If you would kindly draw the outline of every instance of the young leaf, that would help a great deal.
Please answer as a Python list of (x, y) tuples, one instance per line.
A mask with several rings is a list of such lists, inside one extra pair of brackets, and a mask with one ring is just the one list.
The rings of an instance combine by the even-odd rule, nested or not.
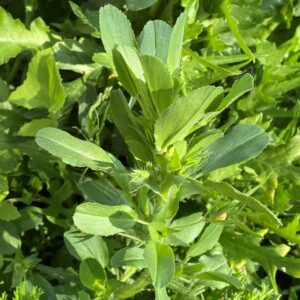
[(200, 273), (195, 276), (197, 279), (204, 280), (213, 280), (218, 281), (225, 282), (233, 286), (238, 289), (242, 289), (242, 285), (240, 281), (234, 277), (220, 272), (213, 271), (210, 271), (206, 272)]
[(83, 7), (81, 7), (75, 3), (71, 1), (69, 1), (71, 9), (76, 16), (81, 19), (83, 23), (89, 26), (93, 31), (92, 35), (96, 37), (100, 37), (99, 19), (98, 15), (98, 11), (91, 10), (87, 8)]
[(234, 188), (228, 184), (227, 183), (219, 182), (206, 181), (204, 184), (204, 187), (209, 189), (212, 192), (216, 192), (228, 197), (239, 200), (242, 203), (261, 214), (264, 218), (265, 218), (272, 224), (277, 225), (281, 225), (281, 223), (279, 219), (275, 216), (275, 214), (264, 205), (254, 198), (245, 194), (242, 193)]
[(9, 193), (7, 178), (4, 176), (0, 175), (0, 201), (1, 201), (6, 198), (6, 197)]
[(191, 246), (187, 252), (187, 257), (192, 257), (199, 256), (208, 251), (212, 249), (217, 243), (222, 233), (223, 229), (223, 225), (222, 224), (214, 223), (210, 223), (206, 228), (200, 238), (195, 244)]
[(117, 45), (135, 47), (136, 43), (135, 36), (130, 23), (125, 15), (119, 10), (115, 7), (111, 5), (106, 5), (100, 9), (100, 15), (99, 13), (100, 22), (100, 26), (101, 36), (104, 47), (106, 51), (111, 57), (112, 51)]
[(37, 132), (43, 128), (48, 127), (56, 127), (58, 126), (58, 122), (54, 119), (48, 119), (44, 118), (46, 119), (35, 119), (31, 121), (26, 123), (19, 129), (18, 134), (18, 135), (23, 136), (29, 136), (34, 137), (37, 133)]
[(165, 65), (158, 59), (154, 57), (150, 56), (142, 56), (141, 60), (144, 72), (145, 79), (149, 88), (154, 104), (158, 113), (160, 113), (168, 107), (172, 103), (173, 97), (173, 81), (166, 65)]
[(156, 57), (162, 60), (162, 62), (167, 63), (169, 43), (172, 31), (172, 28), (166, 23), (160, 20), (156, 20), (147, 22), (142, 31), (138, 39), (139, 47), (141, 54)]
[(217, 109), (218, 111), (223, 110), (228, 107), (237, 99), (246, 93), (252, 90), (254, 85), (254, 81), (252, 76), (249, 74), (245, 74), (243, 77), (236, 81), (234, 83), (229, 92), (223, 100), (222, 100)]
[(136, 247), (126, 247), (116, 252), (111, 259), (111, 264), (113, 267), (117, 267), (130, 266), (138, 268), (143, 268), (145, 267), (144, 254), (144, 250), (140, 248)]
[(225, 167), (245, 160), (256, 156), (268, 145), (269, 141), (269, 137), (262, 128), (256, 125), (250, 124), (242, 124), (233, 128), (229, 133), (215, 141), (206, 148), (208, 155), (205, 160), (201, 171), (210, 172), (219, 168)]
[(136, 49), (129, 47), (119, 47), (113, 51), (113, 59), (116, 70), (118, 74), (119, 79), (122, 84), (129, 92), (132, 96), (137, 98), (146, 118), (153, 120), (156, 116), (155, 107), (153, 103), (147, 86), (145, 80), (144, 73), (140, 57)]
[(150, 149), (147, 141), (144, 134), (143, 129), (137, 122), (134, 115), (130, 110), (127, 102), (124, 95), (120, 89), (116, 91), (112, 91), (110, 101), (111, 99), (111, 108), (114, 121), (118, 129), (124, 138), (124, 139), (133, 155), (138, 158), (145, 161), (151, 161), (152, 157), (152, 153)]
[(0, 202), (0, 220), (7, 221), (9, 222), (10, 221), (17, 219), (21, 216), (16, 207), (10, 202)]
[(11, 15), (7, 13), (4, 9), (0, 7), (0, 65), (7, 62), (11, 58), (16, 56), (25, 49), (37, 49), (43, 46), (43, 45), (50, 40), (48, 34), (49, 30), (43, 20), (39, 18), (33, 21), (30, 26), (30, 30), (27, 30), (24, 25), (18, 20), (13, 19)]
[(65, 97), (61, 79), (57, 68), (55, 62), (51, 49), (47, 49), (37, 53), (32, 59), (29, 66), (26, 79), (21, 86), (11, 93), (9, 100), (13, 103), (30, 109), (43, 107), (53, 113), (59, 110), (63, 106)]
[(181, 54), (183, 41), (184, 32), (187, 15), (186, 13), (182, 13), (177, 20), (171, 34), (168, 52), (168, 58), (167, 60), (170, 72), (171, 74), (175, 73), (173, 72), (180, 67), (181, 58)]
[(174, 255), (172, 250), (169, 246), (165, 244), (161, 244), (153, 241), (150, 241), (146, 247), (144, 251), (144, 256), (145, 262), (149, 270), (151, 276), (152, 282), (155, 288), (162, 288), (168, 285), (172, 278), (175, 270), (175, 266)]
[(79, 260), (83, 261), (88, 258), (92, 258), (96, 260), (104, 267), (108, 266), (109, 260), (109, 255), (108, 250), (106, 244), (102, 238), (102, 237), (96, 235), (92, 236), (88, 236), (84, 234), (77, 229), (74, 226), (64, 233), (64, 240), (66, 247), (72, 256)]
[(39, 131), (36, 136), (36, 142), (39, 146), (47, 151), (52, 154), (62, 159), (66, 163), (78, 167), (88, 167), (94, 170), (107, 170), (115, 167), (119, 169), (123, 168), (120, 162), (110, 154), (105, 151), (96, 145), (90, 142), (81, 140), (76, 138), (65, 132), (59, 129), (51, 128), (44, 128)]
[(91, 290), (95, 290), (101, 286), (105, 285), (106, 277), (105, 271), (104, 270), (96, 259), (90, 258), (87, 259), (81, 262), (79, 270), (79, 274), (80, 278), (81, 281), (84, 286)]
[(201, 232), (205, 224), (205, 221), (202, 213), (195, 213), (178, 219), (177, 219), (170, 224), (170, 229), (172, 230), (168, 236), (167, 236), (166, 240), (170, 245), (175, 246), (187, 246), (193, 241), (194, 241)]
[(78, 184), (78, 187), (83, 194), (84, 198), (88, 201), (112, 206), (113, 205), (120, 205), (125, 204), (124, 197), (122, 191), (113, 186), (108, 180), (101, 179), (95, 180), (88, 180)]
[(74, 223), (79, 229), (87, 233), (92, 234), (104, 236), (109, 236), (118, 233), (126, 231), (134, 226), (136, 222), (137, 216), (134, 210), (133, 210), (128, 206), (124, 205), (112, 206), (103, 205), (98, 203), (84, 203), (76, 207), (75, 213), (73, 217)]
[(160, 115), (155, 124), (155, 141), (157, 150), (162, 152), (166, 151), (167, 147), (177, 141), (183, 140), (190, 133), (193, 126), (200, 121), (207, 108), (218, 95), (222, 94), (223, 90), (221, 87), (206, 86), (196, 89), (185, 96), (176, 100)]

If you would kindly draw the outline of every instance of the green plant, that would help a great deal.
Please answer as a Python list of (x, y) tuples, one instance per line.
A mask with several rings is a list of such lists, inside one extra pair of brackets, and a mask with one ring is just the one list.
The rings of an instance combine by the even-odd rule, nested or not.
[[(35, 1), (24, 1), (24, 25), (0, 8), (0, 34), (7, 42), (0, 42), (0, 76), (0, 129), (0, 252), (1, 279), (4, 299), (130, 299), (277, 299), (283, 294), (295, 297), (300, 268), (299, 249), (298, 177), (299, 137), (297, 130), (299, 111), (296, 88), (298, 81), (298, 34), (293, 22), (298, 18), (296, 4), (270, 1), (212, 1), (208, 4), (197, 1), (126, 1), (128, 18), (119, 8), (91, 0), (84, 4), (60, 2), (61, 8), (66, 8), (63, 18), (50, 15), (47, 24), (40, 18), (33, 20), (35, 14), (46, 15), (50, 1), (40, 4)], [(278, 276), (283, 273), (292, 283), (284, 291)], [(245, 11), (256, 8), (256, 13), (244, 21)], [(275, 30), (287, 26), (284, 38)]]

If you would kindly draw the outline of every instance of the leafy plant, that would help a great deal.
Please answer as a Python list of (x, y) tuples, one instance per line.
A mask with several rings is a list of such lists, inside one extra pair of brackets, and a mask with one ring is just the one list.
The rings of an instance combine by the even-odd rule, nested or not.
[[(23, 11), (17, 11), (16, 0), (0, 9), (0, 31), (2, 35), (0, 65), (0, 257), (2, 299), (182, 299), (278, 299), (284, 294), (295, 300), (300, 275), (298, 180), (299, 137), (298, 130), (299, 106), (297, 97), (298, 63), (298, 5), (290, 1), (212, 1), (207, 3), (196, 1), (124, 1), (103, 5), (101, 1), (90, 0), (83, 4), (62, 1), (59, 5), (64, 11), (64, 16), (49, 14), (52, 1), (39, 2), (25, 0)], [(280, 275), (290, 281), (288, 287), (281, 284)], [(14, 17), (23, 15), (24, 23)]]

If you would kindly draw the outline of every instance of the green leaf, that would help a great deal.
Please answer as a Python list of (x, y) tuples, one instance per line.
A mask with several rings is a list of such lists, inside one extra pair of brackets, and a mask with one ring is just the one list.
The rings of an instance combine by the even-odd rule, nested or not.
[(43, 46), (47, 42), (50, 40), (48, 34), (49, 30), (41, 18), (39, 18), (33, 21), (30, 26), (30, 30), (27, 30), (24, 25), (18, 20), (13, 19), (11, 15), (7, 13), (4, 9), (0, 7), (0, 65), (5, 63), (11, 58), (16, 56), (25, 49), (37, 49)]
[(92, 35), (96, 37), (100, 37), (99, 18), (98, 11), (91, 10), (85, 7), (81, 7), (75, 3), (71, 1), (69, 1), (71, 8), (73, 12), (77, 17), (81, 19), (83, 23), (87, 25), (93, 30)]
[(126, 0), (127, 5), (129, 10), (133, 11), (137, 11), (145, 9), (155, 4), (158, 0), (142, 0), (144, 1), (138, 0)]
[(149, 88), (154, 104), (158, 113), (160, 113), (168, 107), (172, 103), (173, 97), (173, 81), (166, 65), (165, 65), (158, 59), (154, 57), (150, 56), (142, 56), (141, 60), (144, 72), (145, 79)]
[(88, 201), (112, 206), (113, 205), (120, 205), (125, 204), (124, 195), (122, 191), (113, 186), (108, 180), (100, 179), (102, 180), (89, 180), (79, 183), (78, 187), (83, 194), (84, 198)]
[(214, 223), (210, 223), (206, 228), (200, 238), (195, 244), (191, 246), (187, 252), (187, 257), (192, 257), (199, 256), (208, 251), (212, 249), (218, 242), (223, 230), (223, 226), (222, 224)]
[(201, 171), (210, 172), (214, 170), (234, 164), (256, 156), (268, 145), (269, 141), (269, 137), (262, 128), (256, 125), (250, 124), (242, 124), (233, 128), (229, 133), (215, 141), (206, 148), (208, 155), (205, 160)]
[(129, 108), (126, 100), (124, 95), (120, 89), (116, 91), (112, 91), (110, 99), (111, 103), (111, 108), (113, 117), (115, 124), (122, 135), (130, 150), (133, 155), (138, 158), (145, 161), (151, 161), (152, 157), (152, 153), (149, 146), (144, 134), (144, 130), (137, 121), (135, 117)]
[(16, 207), (10, 202), (1, 202), (0, 205), (0, 220), (7, 221), (11, 221), (17, 219), (21, 216)]
[(167, 60), (170, 72), (172, 74), (180, 67), (181, 57), (181, 53), (182, 49), (184, 32), (187, 15), (186, 13), (182, 13), (177, 20), (171, 34), (168, 52), (168, 58)]
[(221, 5), (221, 9), (222, 9), (226, 19), (229, 27), (237, 41), (239, 45), (242, 49), (249, 57), (253, 62), (255, 61), (255, 57), (247, 45), (242, 36), (238, 28), (238, 21), (233, 16), (231, 11), (231, 7), (230, 0), (223, 0), (222, 4)]
[(140, 248), (136, 247), (126, 247), (116, 252), (111, 259), (111, 264), (113, 267), (117, 267), (117, 268), (125, 266), (130, 266), (138, 268), (143, 268), (145, 267), (144, 256), (144, 250)]
[(74, 227), (72, 227), (64, 233), (64, 241), (67, 248), (71, 255), (77, 259), (82, 261), (88, 258), (92, 258), (96, 260), (100, 263), (103, 268), (107, 266), (109, 262), (109, 255), (108, 250), (106, 244), (102, 238), (102, 237), (96, 235), (92, 236), (88, 236), (84, 234)]
[(147, 245), (144, 252), (144, 256), (145, 262), (149, 269), (153, 285), (157, 288), (162, 288), (168, 285), (172, 278), (175, 270), (175, 266), (174, 255), (172, 250), (170, 246), (163, 244), (157, 243), (151, 240)]
[(102, 287), (104, 288), (104, 287), (106, 280), (106, 275), (104, 270), (96, 259), (90, 258), (87, 259), (81, 262), (79, 270), (79, 274), (80, 278), (81, 281), (84, 286), (91, 290), (96, 290)]
[(107, 170), (114, 167), (121, 169), (122, 165), (110, 154), (105, 151), (96, 145), (90, 142), (81, 140), (76, 138), (65, 132), (59, 129), (51, 128), (44, 128), (39, 131), (36, 136), (36, 143), (42, 148), (61, 159), (66, 163), (76, 167), (88, 167), (94, 170)]
[(155, 119), (156, 115), (155, 108), (151, 98), (150, 93), (147, 86), (145, 81), (144, 72), (140, 58), (140, 57), (136, 49), (129, 47), (119, 47), (113, 51), (113, 59), (116, 70), (118, 74), (119, 79), (122, 84), (128, 91), (132, 96), (137, 98), (145, 116), (150, 120)]
[(249, 237), (244, 237), (240, 235), (236, 234), (231, 234), (227, 233), (222, 237), (221, 242), (224, 247), (226, 251), (231, 257), (240, 258), (249, 258), (261, 264), (268, 273), (274, 267), (286, 273), (297, 278), (300, 278), (300, 259), (293, 257), (282, 257), (274, 247), (262, 246), (254, 244)]
[(10, 91), (8, 86), (6, 82), (0, 78), (0, 103), (6, 101), (8, 99)]
[(16, 252), (15, 251), (21, 247), (21, 240), (17, 230), (14, 224), (11, 221), (10, 223), (3, 221), (0, 220), (0, 253), (4, 254), (5, 255), (11, 255)]
[[(0, 174), (7, 174), (15, 170), (19, 164), (20, 158), (19, 152), (17, 150), (9, 149), (2, 149), (4, 150), (0, 150)], [(0, 197), (1, 200), (1, 195)]]
[(23, 136), (29, 136), (34, 137), (37, 133), (37, 132), (43, 128), (48, 127), (56, 127), (58, 126), (58, 122), (56, 120), (52, 119), (36, 119), (26, 123), (19, 129), (18, 134), (18, 135)]
[(177, 219), (170, 224), (170, 229), (172, 230), (168, 236), (167, 235), (166, 241), (169, 245), (176, 246), (188, 246), (191, 242), (195, 240), (201, 232), (205, 224), (205, 220), (202, 213), (195, 213), (190, 215)]
[(226, 183), (221, 182), (217, 182), (207, 181), (204, 183), (204, 187), (209, 189), (212, 192), (216, 192), (223, 195), (237, 200), (254, 210), (261, 214), (261, 217), (265, 218), (267, 220), (272, 224), (278, 225), (282, 225), (281, 224), (280, 220), (276, 217), (274, 213), (264, 205), (256, 199), (252, 197), (242, 193), (234, 188), (230, 185)]
[(136, 222), (137, 216), (134, 210), (132, 210), (129, 206), (123, 205), (113, 206), (109, 206), (97, 203), (84, 203), (76, 207), (75, 213), (73, 217), (74, 223), (79, 229), (87, 233), (96, 235), (107, 236), (126, 231), (133, 227)]
[(65, 97), (61, 79), (57, 68), (55, 62), (51, 49), (47, 49), (37, 53), (30, 62), (26, 78), (22, 85), (12, 92), (9, 99), (12, 103), (25, 107), (29, 109), (42, 107), (47, 109), (51, 112), (55, 112), (63, 106)]
[(147, 22), (142, 31), (138, 39), (140, 54), (156, 57), (162, 60), (162, 62), (167, 63), (168, 55), (169, 43), (172, 31), (172, 28), (166, 23), (160, 20), (156, 20)]
[(249, 74), (245, 74), (243, 77), (236, 81), (234, 83), (229, 92), (223, 100), (222, 100), (217, 109), (218, 111), (223, 110), (228, 107), (237, 99), (246, 93), (252, 90), (254, 85), (254, 81), (252, 76)]
[(225, 282), (233, 286), (238, 289), (242, 289), (242, 285), (240, 281), (234, 277), (220, 272), (210, 271), (211, 272), (206, 272), (200, 273), (195, 276), (197, 279), (204, 280), (213, 280), (218, 281)]
[(166, 151), (167, 147), (177, 141), (183, 140), (186, 136), (190, 134), (193, 126), (199, 122), (204, 115), (205, 111), (215, 98), (224, 92), (221, 87), (206, 86), (196, 89), (185, 96), (176, 100), (160, 115), (155, 124), (155, 140), (157, 151)]
[(5, 176), (1, 176), (0, 174), (0, 201), (1, 201), (6, 198), (6, 197), (9, 193), (8, 186), (7, 178)]
[(106, 5), (100, 9), (100, 16), (99, 14), (100, 22), (100, 26), (101, 36), (104, 47), (106, 51), (111, 57), (112, 51), (117, 45), (135, 47), (136, 43), (135, 36), (130, 23), (125, 15), (119, 10), (115, 7), (111, 5)]

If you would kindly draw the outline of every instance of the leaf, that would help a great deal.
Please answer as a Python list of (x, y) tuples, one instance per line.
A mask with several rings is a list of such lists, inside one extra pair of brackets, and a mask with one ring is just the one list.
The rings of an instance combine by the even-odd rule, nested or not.
[(125, 266), (130, 266), (138, 268), (143, 268), (145, 267), (144, 256), (144, 250), (140, 248), (136, 247), (126, 247), (116, 252), (111, 259), (111, 264), (113, 267), (117, 267), (117, 268)]
[(7, 221), (9, 222), (10, 221), (17, 219), (21, 216), (16, 207), (10, 202), (0, 202), (0, 220)]
[(204, 187), (209, 189), (212, 192), (216, 192), (223, 195), (237, 200), (254, 210), (261, 214), (261, 216), (267, 219), (271, 224), (280, 225), (282, 225), (280, 221), (271, 210), (261, 203), (256, 199), (252, 197), (242, 193), (234, 188), (230, 185), (226, 183), (221, 182), (217, 182), (207, 181), (204, 183)]
[(0, 78), (0, 103), (6, 101), (8, 99), (10, 91), (8, 86), (6, 82)]
[(238, 22), (233, 16), (231, 11), (231, 7), (230, 0), (223, 0), (221, 5), (221, 9), (222, 9), (227, 21), (229, 27), (236, 39), (239, 45), (242, 49), (249, 57), (254, 63), (255, 61), (255, 57), (247, 45), (242, 36), (238, 28)]
[(135, 36), (130, 23), (125, 15), (119, 10), (115, 7), (111, 5), (106, 5), (100, 9), (100, 16), (99, 14), (100, 22), (100, 28), (102, 41), (105, 49), (108, 54), (112, 57), (112, 51), (117, 45), (135, 47), (136, 43)]
[(173, 97), (173, 81), (166, 65), (165, 65), (158, 59), (154, 57), (150, 56), (142, 56), (141, 60), (144, 72), (145, 79), (149, 88), (154, 104), (158, 113), (160, 113), (168, 107), (172, 103)]
[(145, 161), (151, 161), (152, 157), (152, 153), (143, 132), (144, 129), (138, 124), (133, 114), (130, 110), (127, 102), (124, 95), (120, 89), (116, 91), (112, 91), (110, 99), (111, 103), (111, 108), (113, 117), (115, 124), (122, 135), (130, 150), (133, 155), (138, 158)]
[(79, 229), (87, 233), (92, 234), (104, 236), (109, 236), (118, 233), (126, 231), (134, 226), (136, 222), (137, 216), (134, 210), (132, 210), (129, 206), (123, 205), (109, 206), (97, 203), (84, 203), (76, 207), (75, 213), (73, 217), (74, 223)]
[(140, 104), (144, 114), (146, 118), (151, 119), (149, 120), (155, 119), (156, 116), (154, 104), (152, 102), (149, 91), (146, 84), (144, 74), (143, 68), (141, 62), (140, 57), (136, 49), (129, 47), (119, 47), (113, 51), (113, 59), (114, 63), (119, 79), (123, 86), (127, 89), (131, 96), (136, 97)]
[(214, 170), (234, 164), (256, 156), (268, 145), (269, 141), (269, 137), (262, 128), (256, 125), (250, 124), (240, 124), (242, 125), (235, 126), (229, 133), (215, 141), (206, 148), (208, 154), (204, 162), (202, 169), (203, 172), (210, 172)]
[(167, 147), (177, 141), (183, 140), (187, 135), (191, 133), (191, 130), (195, 124), (199, 122), (203, 116), (207, 108), (218, 95), (222, 94), (223, 90), (221, 87), (206, 86), (196, 89), (185, 96), (176, 100), (160, 115), (155, 124), (155, 140), (157, 151), (166, 151)]
[(27, 123), (26, 123), (19, 129), (18, 134), (18, 135), (23, 136), (29, 136), (34, 137), (40, 129), (44, 128), (45, 127), (56, 127), (58, 126), (58, 122), (56, 120), (52, 119), (35, 119), (31, 121)]
[(48, 35), (49, 29), (46, 25), (41, 18), (39, 18), (33, 21), (30, 26), (30, 30), (27, 30), (24, 25), (18, 20), (13, 19), (11, 15), (7, 13), (4, 9), (0, 7), (0, 65), (5, 63), (11, 58), (16, 56), (25, 49), (37, 49), (41, 47), (46, 43), (49, 42), (49, 37)]
[(234, 277), (220, 272), (210, 271), (206, 272), (200, 273), (195, 276), (197, 279), (204, 280), (213, 280), (218, 281), (225, 282), (233, 286), (238, 289), (242, 289), (242, 285), (240, 281)]
[(187, 257), (192, 257), (199, 256), (208, 251), (212, 249), (218, 242), (223, 230), (223, 226), (222, 224), (214, 223), (210, 223), (206, 228), (200, 238), (195, 244), (191, 246), (187, 252)]
[(17, 230), (14, 224), (11, 221), (10, 223), (3, 221), (0, 220), (0, 253), (4, 254), (5, 255), (11, 255), (15, 253), (17, 249), (21, 248), (21, 240)]
[(42, 148), (61, 159), (66, 163), (76, 167), (88, 167), (94, 170), (107, 170), (115, 167), (119, 169), (123, 167), (113, 156), (102, 149), (96, 145), (90, 142), (81, 140), (76, 138), (65, 132), (59, 129), (53, 128), (44, 128), (39, 131), (36, 136), (36, 143)]
[(167, 63), (168, 55), (169, 43), (172, 31), (172, 28), (166, 23), (160, 20), (155, 20), (153, 21), (148, 21), (144, 27), (140, 35), (138, 40), (139, 48), (141, 54), (156, 57), (162, 60), (162, 62)]
[(65, 97), (61, 79), (57, 68), (55, 62), (51, 49), (47, 49), (37, 53), (32, 59), (29, 65), (26, 79), (21, 86), (11, 93), (9, 100), (15, 104), (30, 109), (42, 107), (48, 109), (51, 113), (58, 111), (63, 106)]
[(249, 258), (257, 262), (262, 265), (267, 273), (274, 267), (296, 278), (300, 278), (300, 259), (293, 257), (282, 257), (274, 247), (255, 245), (249, 238), (245, 237), (235, 234), (227, 233), (222, 237), (221, 242), (224, 247), (226, 251), (231, 257), (240, 258)]
[(162, 288), (168, 285), (172, 278), (175, 270), (175, 266), (174, 255), (172, 250), (169, 245), (157, 243), (151, 240), (147, 245), (144, 252), (144, 256), (145, 262), (148, 267), (154, 287), (158, 288)]
[(126, 0), (127, 5), (129, 10), (133, 11), (137, 11), (145, 9), (155, 4), (158, 0), (142, 0), (144, 1), (136, 0)]
[(70, 70), (79, 73), (84, 74), (88, 74), (95, 70), (95, 65), (93, 59), (93, 55), (101, 49), (96, 43), (91, 41), (87, 39), (83, 39), (79, 42), (69, 39), (65, 39), (57, 43), (53, 46), (53, 50), (56, 63), (59, 69), (66, 70)]
[(88, 258), (92, 258), (96, 260), (100, 263), (103, 268), (107, 266), (109, 262), (109, 255), (108, 250), (106, 244), (102, 238), (102, 237), (96, 235), (92, 236), (88, 236), (84, 234), (74, 227), (72, 227), (64, 233), (64, 241), (67, 248), (71, 255), (77, 259), (82, 261)]
[(191, 242), (195, 240), (201, 232), (205, 224), (205, 220), (202, 213), (193, 213), (193, 214), (177, 219), (170, 224), (170, 229), (172, 230), (167, 237), (166, 241), (169, 245), (176, 246), (188, 246)]
[(178, 18), (173, 28), (172, 33), (170, 39), (168, 51), (168, 57), (167, 61), (169, 68), (171, 74), (172, 74), (180, 67), (181, 57), (181, 53), (182, 49), (184, 32), (187, 15), (184, 11)]
[(120, 205), (125, 204), (124, 197), (122, 191), (113, 186), (108, 180), (100, 179), (95, 180), (89, 180), (79, 183), (78, 182), (78, 187), (83, 194), (84, 198), (88, 201), (112, 206), (113, 205)]
[(106, 281), (106, 275), (104, 270), (96, 259), (90, 258), (87, 259), (81, 262), (79, 270), (79, 276), (81, 281), (84, 286), (91, 290), (96, 290), (100, 286), (104, 286)]
[(243, 77), (236, 81), (234, 83), (226, 97), (222, 100), (217, 109), (218, 111), (223, 110), (228, 107), (237, 99), (246, 93), (252, 90), (254, 86), (254, 82), (253, 77), (249, 74), (245, 74)]
[(1, 176), (0, 174), (0, 201), (1, 201), (6, 198), (6, 197), (9, 193), (8, 186), (7, 178), (5, 176)]
[(101, 36), (100, 34), (99, 21), (98, 12), (89, 9), (85, 7), (81, 7), (75, 3), (71, 1), (69, 1), (71, 9), (76, 16), (81, 19), (83, 23), (87, 25), (93, 30), (92, 35), (96, 37), (100, 37)]

